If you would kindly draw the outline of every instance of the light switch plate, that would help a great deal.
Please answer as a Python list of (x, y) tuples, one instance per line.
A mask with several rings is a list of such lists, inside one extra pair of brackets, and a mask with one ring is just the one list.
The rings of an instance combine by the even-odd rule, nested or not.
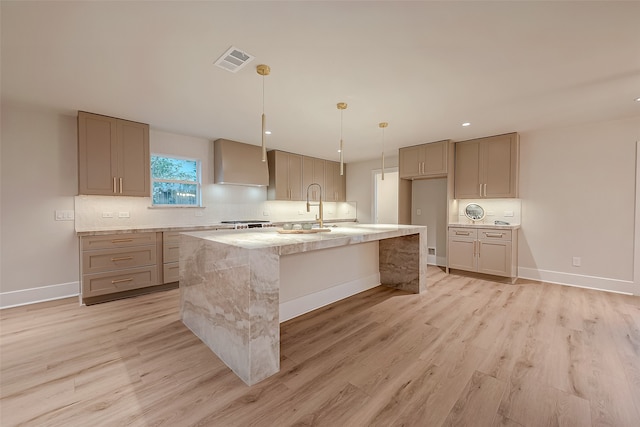
[(74, 219), (74, 211), (70, 210), (56, 210), (55, 213), (55, 220), (58, 221), (73, 221)]
[(102, 217), (105, 218), (114, 218), (114, 213), (112, 212), (102, 212)]
[(421, 215), (421, 209), (417, 209), (416, 211), (416, 215)]

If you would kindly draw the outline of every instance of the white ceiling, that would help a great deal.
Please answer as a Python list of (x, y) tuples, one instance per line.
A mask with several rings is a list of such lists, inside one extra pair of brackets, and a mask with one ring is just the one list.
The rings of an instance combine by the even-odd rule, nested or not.
[[(348, 102), (344, 115), (345, 162), (379, 157), (382, 137), (378, 122), (388, 121), (384, 142), (390, 155), (399, 147), (446, 139), (460, 140), (515, 131), (525, 131), (640, 115), (640, 57), (640, 2), (481, 2), (399, 2), (324, 1), (256, 2), (11, 2), (1, 1), (2, 102), (15, 102), (57, 109), (71, 115), (83, 110), (149, 123), (152, 128), (210, 139), (225, 138), (259, 145), (263, 79), (254, 68), (263, 62), (271, 67), (271, 75), (265, 77), (265, 106), (269, 129), (268, 147), (336, 160), (341, 122), (336, 102)], [(257, 58), (235, 75), (213, 65), (216, 59), (232, 45)]]

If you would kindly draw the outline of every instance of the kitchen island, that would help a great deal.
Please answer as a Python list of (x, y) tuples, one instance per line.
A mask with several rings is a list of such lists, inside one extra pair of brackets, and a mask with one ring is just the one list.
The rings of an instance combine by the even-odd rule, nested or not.
[[(324, 273), (329, 277), (340, 273), (335, 267), (348, 256), (350, 264), (357, 265), (361, 259), (369, 270), (364, 273), (370, 276), (371, 267), (376, 271), (374, 284), (368, 279), (370, 287), (380, 284), (418, 294), (426, 289), (426, 226), (358, 224), (334, 228), (329, 232), (302, 234), (281, 234), (275, 229), (224, 230), (183, 233), (180, 238), (180, 285), (182, 322), (193, 332), (248, 385), (252, 385), (278, 372), (280, 361), (280, 311), (281, 283), (304, 283), (290, 279), (297, 277), (294, 270), (301, 269), (307, 273), (305, 281), (322, 282)], [(328, 282), (327, 287), (333, 289), (343, 289)], [(321, 290), (311, 295), (324, 295), (328, 290)], [(350, 295), (342, 290), (341, 299)], [(360, 283), (358, 278), (349, 283)], [(356, 287), (352, 294), (360, 291)]]

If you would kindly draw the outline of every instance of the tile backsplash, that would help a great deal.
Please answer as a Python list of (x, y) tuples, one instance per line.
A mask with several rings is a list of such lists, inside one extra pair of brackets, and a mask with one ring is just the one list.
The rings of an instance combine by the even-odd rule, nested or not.
[(457, 216), (452, 214), (451, 222), (455, 222), (465, 224), (474, 222), (466, 217), (464, 213), (465, 207), (471, 203), (475, 203), (481, 206), (485, 211), (485, 216), (484, 220), (475, 222), (477, 224), (494, 224), (494, 221), (498, 220), (507, 222), (513, 225), (517, 225), (521, 224), (521, 199), (457, 199), (453, 205), (457, 210)]
[[(151, 206), (151, 198), (143, 197), (97, 196), (88, 196), (84, 195), (75, 197), (75, 231), (86, 231), (98, 229), (117, 229), (129, 227), (164, 227), (214, 224), (224, 220), (265, 220), (275, 222), (289, 221), (294, 222), (313, 221), (318, 212), (318, 207), (313, 205), (308, 213), (305, 202), (289, 201), (266, 201), (266, 190), (262, 188), (212, 184), (205, 187), (203, 194), (204, 208), (155, 208)], [(357, 202), (324, 202), (324, 220), (353, 220), (357, 218)]]

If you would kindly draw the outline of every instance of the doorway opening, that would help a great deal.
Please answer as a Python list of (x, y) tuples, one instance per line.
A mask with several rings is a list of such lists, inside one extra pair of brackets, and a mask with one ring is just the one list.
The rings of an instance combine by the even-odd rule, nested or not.
[(373, 207), (373, 215), (374, 223), (379, 224), (398, 224), (398, 183), (399, 175), (398, 168), (390, 168), (389, 170), (385, 170), (384, 177), (382, 181), (382, 170), (377, 170), (373, 171), (374, 188)]

